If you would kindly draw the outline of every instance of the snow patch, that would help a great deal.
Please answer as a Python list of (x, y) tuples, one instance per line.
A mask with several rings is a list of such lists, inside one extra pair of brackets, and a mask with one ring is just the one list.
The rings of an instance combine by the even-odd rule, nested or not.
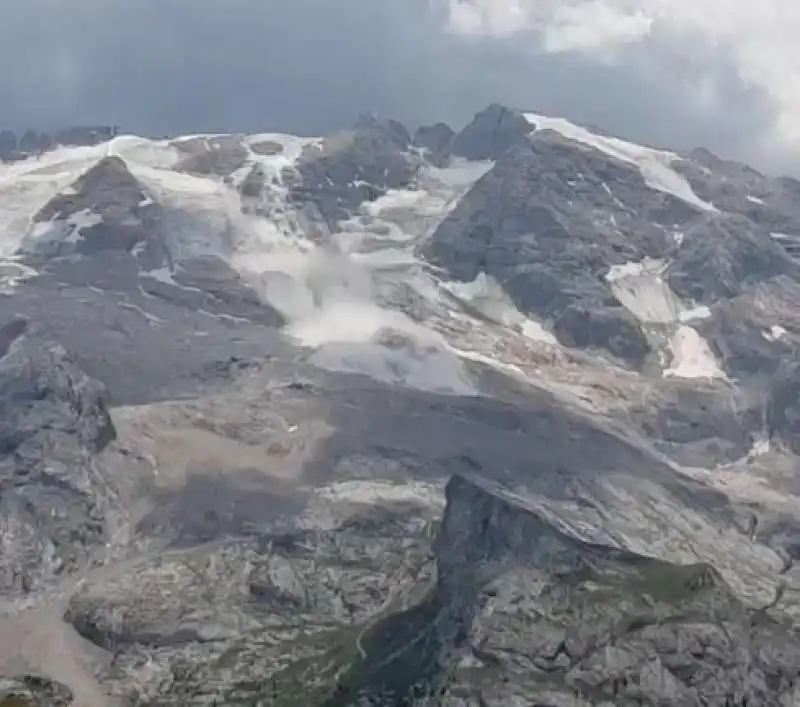
[(0, 294), (13, 294), (13, 292), (23, 281), (38, 275), (37, 271), (12, 259), (0, 260)]
[(151, 168), (167, 170), (172, 168), (180, 162), (182, 155), (168, 140), (153, 140), (131, 135), (116, 136), (107, 143), (107, 155), (121, 157), (124, 161)]
[(629, 262), (611, 267), (606, 277), (615, 296), (622, 305), (636, 316), (641, 322), (664, 323), (675, 322), (684, 306), (661, 277), (666, 267), (665, 261), (654, 259), (646, 259), (640, 262)]
[(692, 321), (705, 319), (711, 316), (711, 310), (706, 306), (700, 306), (692, 309), (680, 312), (679, 317), (679, 321), (682, 323), (688, 323)]
[[(676, 330), (669, 343), (669, 356), (672, 364), (662, 372), (665, 377), (698, 378), (726, 378), (708, 343), (689, 323), (712, 316), (710, 309), (704, 305), (687, 310), (662, 277), (667, 263), (656, 259), (646, 259), (640, 262), (628, 262), (611, 267), (606, 277), (616, 298), (643, 323), (677, 325)], [(662, 362), (666, 357), (667, 352), (663, 353)]]
[(88, 208), (71, 215), (67, 219), (56, 218), (49, 221), (39, 222), (32, 224), (18, 245), (25, 251), (48, 246), (55, 248), (62, 243), (76, 244), (81, 240), (83, 230), (103, 222), (102, 216), (93, 212)]
[(403, 209), (412, 208), (418, 206), (430, 196), (426, 191), (420, 190), (389, 190), (388, 192), (372, 202), (364, 202), (361, 207), (363, 212), (374, 217), (380, 217), (384, 212), (398, 209)]
[(646, 184), (652, 189), (675, 196), (699, 210), (713, 212), (718, 210), (713, 205), (699, 198), (694, 192), (686, 179), (671, 168), (671, 164), (680, 158), (677, 154), (638, 145), (616, 138), (597, 135), (562, 118), (554, 118), (528, 113), (523, 116), (538, 130), (553, 130), (570, 140), (582, 143), (621, 161), (634, 165), (638, 168)]
[(519, 311), (499, 284), (492, 278), (481, 271), (473, 281), (464, 283), (460, 282), (444, 282), (440, 284), (443, 289), (457, 299), (468, 304), (487, 318), (505, 327), (518, 330), (530, 339), (554, 346), (559, 345), (556, 337), (541, 324), (526, 316)]
[(670, 347), (673, 359), (670, 367), (663, 372), (663, 377), (722, 379), (727, 378), (719, 366), (705, 339), (693, 328), (687, 325), (681, 325), (670, 341)]
[(769, 436), (766, 436), (755, 440), (751, 449), (748, 455), (750, 457), (762, 456), (770, 452), (771, 448)]
[(455, 347), (451, 347), (452, 351), (462, 358), (486, 365), (497, 370), (527, 379), (525, 373), (519, 366), (503, 362), (479, 352), (460, 349)]
[(772, 325), (769, 329), (763, 332), (763, 337), (769, 341), (774, 342), (779, 340), (783, 338), (788, 332), (785, 328), (779, 325)]

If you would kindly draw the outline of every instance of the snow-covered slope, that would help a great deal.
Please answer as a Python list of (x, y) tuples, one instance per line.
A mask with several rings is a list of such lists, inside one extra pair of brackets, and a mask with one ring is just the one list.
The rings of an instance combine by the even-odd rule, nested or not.
[(672, 164), (680, 159), (677, 154), (635, 144), (613, 137), (598, 135), (565, 119), (542, 116), (532, 113), (526, 113), (524, 117), (538, 130), (554, 130), (566, 138), (600, 151), (614, 158), (636, 166), (646, 184), (653, 189), (673, 195), (702, 210), (716, 211), (716, 206), (699, 198), (694, 192), (686, 179), (672, 168)]

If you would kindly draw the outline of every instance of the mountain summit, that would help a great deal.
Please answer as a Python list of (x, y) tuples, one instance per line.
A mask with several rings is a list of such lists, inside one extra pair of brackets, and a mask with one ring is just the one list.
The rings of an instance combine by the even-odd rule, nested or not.
[(759, 173), (701, 150), (679, 153), (635, 144), (553, 117), (492, 105), (459, 132), (441, 123), (411, 131), (396, 121), (365, 113), (347, 130), (325, 136), (210, 134), (155, 140), (129, 135), (62, 137), (0, 166), (0, 705), (271, 705), (275, 707), (607, 705), (783, 706), (800, 702), (799, 574), (800, 490), (797, 483), (800, 310), (800, 182)]

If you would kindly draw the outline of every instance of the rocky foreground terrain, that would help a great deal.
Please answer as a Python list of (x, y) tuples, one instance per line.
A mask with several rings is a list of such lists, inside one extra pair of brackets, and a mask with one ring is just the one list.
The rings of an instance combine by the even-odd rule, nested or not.
[(490, 105), (459, 133), (440, 123), (411, 134), (397, 122), (364, 115), (349, 131), (315, 139), (284, 135), (199, 135), (158, 141), (130, 136), (48, 149), (0, 168), (0, 706), (81, 706), (447, 707), (800, 706), (800, 482), (800, 358), (800, 181), (764, 175), (701, 150), (679, 154), (638, 146), (556, 119)]

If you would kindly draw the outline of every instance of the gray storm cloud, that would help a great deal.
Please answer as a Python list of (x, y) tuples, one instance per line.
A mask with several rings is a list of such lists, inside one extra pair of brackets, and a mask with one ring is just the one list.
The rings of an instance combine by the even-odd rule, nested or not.
[[(492, 101), (564, 116), (634, 139), (679, 148), (705, 145), (725, 155), (765, 162), (769, 159), (758, 151), (759, 136), (769, 132), (775, 119), (773, 107), (764, 93), (744, 85), (723, 51), (705, 49), (699, 40), (658, 34), (621, 52), (613, 63), (586, 53), (536, 51), (542, 38), (533, 30), (497, 36), (465, 36), (446, 31), (445, 0), (148, 0), (0, 0), (0, 127), (48, 129), (79, 122), (119, 123), (126, 131), (152, 135), (213, 131), (276, 130), (307, 134), (325, 133), (350, 124), (358, 113), (371, 109), (411, 124), (443, 119), (457, 126)], [(672, 54), (668, 69), (661, 59)], [(691, 79), (702, 74), (704, 86)]]

